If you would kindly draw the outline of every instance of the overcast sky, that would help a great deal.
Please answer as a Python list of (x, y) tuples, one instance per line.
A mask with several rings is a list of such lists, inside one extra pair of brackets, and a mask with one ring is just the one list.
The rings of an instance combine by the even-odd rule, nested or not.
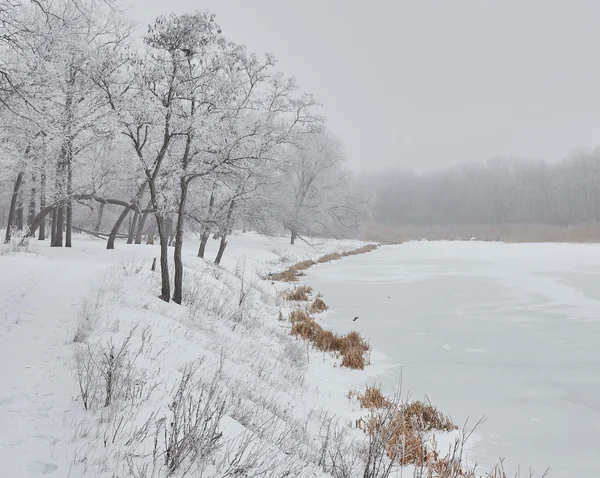
[(346, 0), (124, 0), (131, 6), (130, 15), (145, 25), (161, 14), (207, 9), (213, 10), (226, 36), (256, 52), (271, 52), (278, 58), (280, 70), (297, 79), (303, 91), (312, 92), (323, 105), (331, 130), (343, 142), (350, 163), (360, 170), (389, 164), (425, 170), (502, 155), (559, 160), (576, 147), (600, 145), (600, 1), (592, 0)]

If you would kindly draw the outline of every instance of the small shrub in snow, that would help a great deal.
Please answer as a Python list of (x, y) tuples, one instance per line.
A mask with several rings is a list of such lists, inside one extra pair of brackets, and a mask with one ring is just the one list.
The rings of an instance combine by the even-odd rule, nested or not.
[(194, 382), (194, 370), (187, 368), (184, 373), (169, 408), (169, 414), (162, 422), (164, 429), (164, 461), (170, 476), (178, 471), (184, 473), (194, 466), (202, 466), (214, 453), (219, 447), (219, 441), (222, 435), (219, 430), (220, 422), (225, 412), (226, 398), (217, 385), (216, 377), (210, 385), (198, 384)]

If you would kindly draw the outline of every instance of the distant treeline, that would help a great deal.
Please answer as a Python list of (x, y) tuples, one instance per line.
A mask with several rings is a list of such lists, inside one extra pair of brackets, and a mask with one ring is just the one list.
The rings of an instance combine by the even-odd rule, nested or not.
[(565, 226), (600, 221), (600, 147), (592, 150), (578, 150), (562, 161), (554, 163), (541, 160), (496, 158), (483, 162), (465, 164), (448, 169), (420, 174), (400, 169), (388, 169), (369, 174), (363, 180), (364, 188), (371, 191), (373, 199), (372, 212), (374, 222), (388, 226), (434, 226), (527, 224)]

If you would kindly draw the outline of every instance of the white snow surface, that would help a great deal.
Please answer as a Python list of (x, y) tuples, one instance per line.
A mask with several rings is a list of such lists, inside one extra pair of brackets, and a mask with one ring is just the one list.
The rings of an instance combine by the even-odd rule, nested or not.
[[(403, 389), (417, 399), (425, 396), (440, 409), (450, 413), (457, 424), (469, 418), (472, 423), (484, 415), (489, 419), (477, 429), (478, 439), (470, 451), (471, 458), (489, 467), (502, 458), (511, 477), (520, 465), (522, 476), (528, 476), (531, 468), (538, 477), (550, 466), (550, 477), (565, 478), (597, 475), (600, 425), (600, 246), (561, 244), (509, 244), (482, 242), (421, 242), (382, 247), (376, 251), (312, 269), (305, 281), (323, 293), (332, 309), (322, 321), (339, 333), (355, 328), (370, 339), (373, 346), (401, 365)], [(397, 384), (398, 368), (381, 377), (384, 390), (391, 391)]]
[[(270, 239), (249, 233), (232, 235), (221, 268), (196, 257), (197, 241), (188, 240), (184, 248), (186, 308), (158, 300), (159, 273), (150, 271), (151, 260), (160, 254), (157, 246), (117, 244), (117, 249), (108, 252), (103, 241), (77, 235), (73, 248), (50, 248), (47, 242), (34, 242), (25, 252), (9, 245), (0, 250), (0, 476), (8, 478), (51, 477), (166, 476), (162, 458), (152, 461), (154, 443), (165, 439), (144, 428), (147, 423), (169, 422), (169, 406), (185, 369), (194, 364), (195, 374), (214, 395), (214, 404), (227, 403), (219, 428), (223, 434), (215, 461), (204, 468), (202, 476), (222, 476), (223, 466), (245, 444), (241, 466), (254, 467), (254, 473), (242, 476), (273, 476), (295, 464), (298, 476), (324, 476), (317, 465), (317, 452), (327, 417), (334, 417), (347, 433), (362, 441), (365, 434), (348, 426), (365, 413), (348, 399), (348, 391), (361, 389), (393, 365), (383, 354), (373, 350), (370, 366), (360, 372), (339, 367), (339, 359), (317, 352), (290, 336), (290, 324), (278, 320), (280, 309), (285, 317), (291, 306), (276, 293), (289, 286), (256, 279), (257, 274), (280, 270), (299, 260), (361, 246), (357, 241), (329, 241), (310, 247), (300, 242), (291, 247), (285, 238)], [(101, 369), (111, 344), (117, 353), (125, 342), (127, 347), (119, 380), (119, 395), (109, 408), (97, 402), (105, 390), (89, 389), (98, 396), (89, 411), (84, 410), (76, 369), (91, 361)], [(248, 296), (239, 307), (242, 276)], [(206, 257), (215, 257), (216, 241), (210, 241)], [(193, 468), (188, 476), (200, 476)], [(442, 444), (452, 437), (441, 437)]]

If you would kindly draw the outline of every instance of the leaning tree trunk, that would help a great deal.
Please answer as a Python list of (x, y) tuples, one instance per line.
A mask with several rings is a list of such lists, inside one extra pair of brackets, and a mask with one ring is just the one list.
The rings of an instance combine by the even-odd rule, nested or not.
[(172, 299), (176, 304), (181, 304), (182, 300), (183, 276), (182, 251), (184, 231), (184, 226), (185, 212), (188, 190), (188, 182), (185, 177), (180, 179), (180, 196), (177, 215), (177, 219), (175, 231), (174, 258), (174, 290)]
[(115, 223), (110, 233), (107, 241), (107, 245), (106, 249), (111, 250), (115, 248), (115, 243), (116, 237), (120, 228), (121, 228), (122, 224), (129, 214), (131, 210), (131, 207), (125, 207), (123, 211)]
[(234, 208), (235, 201), (231, 200), (229, 207), (225, 226), (222, 233), (218, 252), (214, 262), (215, 264), (219, 265), (222, 259), (227, 244), (226, 237), (227, 239), (227, 234), (230, 230), (231, 219)]
[(104, 213), (105, 205), (104, 203), (101, 203), (98, 210), (97, 220), (95, 226), (94, 230), (95, 232), (99, 232), (101, 230), (103, 214)]
[[(135, 244), (141, 244), (142, 242), (142, 237), (145, 226), (148, 216), (149, 212), (144, 212), (141, 216), (139, 220), (135, 241)], [(147, 205), (146, 209), (148, 210), (150, 209), (152, 205), (151, 200)]]
[(10, 243), (11, 239), (12, 228), (15, 217), (17, 202), (22, 181), (23, 176), (23, 172), (19, 172), (17, 176), (13, 189), (13, 193), (11, 199), (7, 226), (4, 243)]
[(220, 243), (217, 255), (214, 262), (215, 264), (219, 265), (222, 259), (225, 249), (227, 245), (226, 238), (227, 237), (224, 233), (221, 237)]
[[(45, 163), (42, 168), (41, 174), (40, 195), (40, 211), (46, 207), (46, 180)], [(44, 216), (44, 220), (40, 224), (39, 229), (39, 233), (38, 240), (45, 240), (46, 232), (46, 222)], [(33, 219), (30, 225), (30, 230), (33, 223)]]
[(24, 228), (24, 217), (23, 196), (22, 191), (19, 192), (18, 198), (16, 214), (16, 228), (21, 232)]
[[(201, 239), (200, 246), (198, 254), (198, 257), (204, 258), (205, 254), (205, 250), (207, 242), (210, 236), (210, 228), (209, 224), (206, 220), (202, 226)], [(214, 195), (214, 190), (213, 190), (210, 197), (209, 201), (208, 216), (209, 221), (212, 217), (213, 210), (215, 198)]]

